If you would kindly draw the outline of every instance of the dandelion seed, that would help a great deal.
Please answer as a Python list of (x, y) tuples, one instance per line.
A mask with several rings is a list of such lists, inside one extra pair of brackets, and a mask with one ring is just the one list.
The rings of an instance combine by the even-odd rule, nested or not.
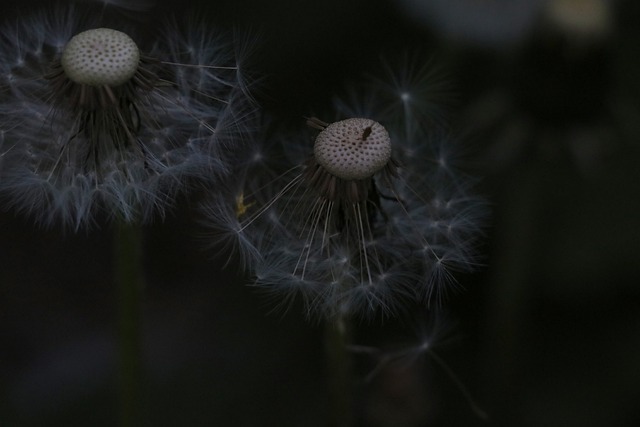
[[(214, 197), (205, 209), (210, 225), (227, 244), (241, 251), (244, 263), (250, 265), (256, 276), (256, 286), (270, 294), (278, 306), (284, 307), (297, 297), (302, 298), (309, 316), (371, 316), (396, 314), (408, 300), (427, 302), (440, 298), (454, 282), (453, 271), (473, 269), (477, 265), (476, 242), (481, 233), (485, 212), (484, 201), (471, 193), (471, 180), (453, 167), (451, 159), (443, 163), (445, 140), (433, 138), (427, 129), (431, 124), (420, 121), (433, 106), (423, 101), (412, 103), (413, 94), (423, 91), (423, 87), (380, 85), (376, 79), (335, 102), (337, 120), (329, 123), (317, 118), (307, 118), (307, 126), (314, 130), (313, 144), (305, 144), (306, 136), (276, 136), (259, 142), (270, 148), (270, 165), (247, 160), (237, 172), (239, 178), (232, 197)], [(389, 100), (391, 92), (407, 108), (392, 109), (378, 100)], [(391, 81), (425, 83), (422, 75), (405, 79), (394, 75)], [(240, 194), (243, 217), (236, 216), (236, 200)], [(272, 173), (279, 158), (281, 174)], [(357, 99), (367, 99), (367, 103), (358, 104)]]
[[(0, 191), (7, 205), (45, 225), (60, 223), (74, 229), (87, 228), (99, 218), (118, 217), (125, 221), (147, 221), (162, 214), (171, 206), (177, 192), (187, 190), (199, 181), (212, 181), (228, 173), (225, 152), (232, 152), (238, 145), (237, 141), (248, 129), (247, 119), (253, 108), (246, 91), (247, 83), (241, 75), (233, 44), (226, 35), (208, 30), (196, 21), (186, 21), (184, 31), (175, 23), (163, 22), (153, 43), (147, 46), (138, 28), (128, 26), (125, 18), (109, 19), (109, 2), (96, 2), (98, 10), (57, 7), (0, 27), (0, 127), (3, 137), (3, 166)], [(113, 21), (117, 24), (107, 27), (103, 24)]]

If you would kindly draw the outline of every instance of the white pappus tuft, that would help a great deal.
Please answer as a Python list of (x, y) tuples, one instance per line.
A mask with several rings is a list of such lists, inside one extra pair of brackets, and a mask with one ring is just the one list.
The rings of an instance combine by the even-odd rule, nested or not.
[(62, 224), (75, 230), (93, 225), (98, 219), (119, 218), (125, 221), (146, 221), (164, 214), (179, 191), (185, 191), (198, 182), (214, 182), (229, 171), (225, 155), (238, 148), (240, 139), (249, 131), (248, 118), (255, 110), (247, 92), (248, 83), (239, 71), (233, 37), (222, 32), (209, 29), (194, 20), (184, 22), (164, 21), (142, 28), (119, 15), (110, 17), (107, 2), (93, 2), (99, 9), (59, 5), (3, 24), (0, 28), (0, 124), (3, 162), (0, 172), (0, 194), (6, 205), (44, 225)]
[[(386, 75), (351, 87), (348, 95), (333, 102), (335, 121), (330, 124), (313, 117), (307, 120), (315, 135), (276, 135), (259, 141), (234, 174), (239, 177), (230, 197), (213, 197), (205, 209), (217, 238), (238, 249), (256, 278), (255, 286), (271, 294), (278, 305), (285, 305), (299, 296), (304, 302), (308, 315), (325, 317), (344, 316), (366, 317), (395, 314), (409, 301), (428, 302), (442, 297), (448, 287), (455, 285), (454, 272), (471, 270), (478, 266), (477, 247), (487, 213), (485, 201), (471, 191), (475, 180), (456, 169), (450, 140), (443, 138), (435, 123), (427, 119), (434, 105), (416, 96), (425, 92), (424, 84), (431, 83), (424, 75), (413, 76), (405, 69), (402, 73)], [(425, 67), (413, 70), (424, 74)]]

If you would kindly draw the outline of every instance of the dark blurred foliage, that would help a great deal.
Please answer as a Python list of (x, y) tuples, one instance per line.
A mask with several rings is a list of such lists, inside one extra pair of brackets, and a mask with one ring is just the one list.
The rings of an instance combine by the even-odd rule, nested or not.
[[(251, 66), (263, 78), (257, 97), (268, 111), (294, 121), (328, 107), (332, 93), (346, 82), (379, 65), (379, 56), (405, 50), (423, 52), (448, 77), (451, 94), (442, 104), (453, 136), (462, 143), (467, 170), (484, 177), (478, 189), (492, 204), (493, 216), (487, 234), (485, 269), (458, 278), (462, 288), (447, 299), (447, 330), (433, 340), (434, 351), (458, 377), (488, 416), (486, 421), (477, 417), (445, 368), (427, 353), (413, 354), (385, 364), (363, 354), (354, 355), (358, 397), (356, 411), (361, 426), (640, 426), (640, 217), (640, 5), (634, 0), (609, 1), (612, 15), (602, 31), (578, 31), (551, 18), (547, 2), (541, 1), (533, 18), (501, 39), (480, 40), (473, 32), (443, 32), (393, 1), (373, 0), (278, 1), (228, 0), (189, 5), (210, 13), (212, 23), (249, 31), (256, 37)], [(143, 305), (144, 391), (142, 404), (147, 426), (204, 425), (324, 426), (327, 403), (321, 326), (305, 322), (299, 306), (276, 316), (233, 266), (223, 271), (222, 260), (205, 251), (196, 220), (198, 193), (179, 201), (177, 211), (164, 222), (144, 228), (146, 286)], [(78, 236), (34, 228), (28, 221), (5, 211), (0, 218), (0, 426), (112, 426), (117, 420), (115, 298), (112, 286), (111, 230), (107, 228)], [(414, 307), (415, 317), (357, 326), (355, 344), (401, 350), (424, 338), (415, 323), (426, 309)], [(2, 2), (7, 17), (36, 6), (37, 2)], [(182, 14), (185, 2), (163, 1), (160, 7)], [(455, 1), (447, 14), (465, 13), (464, 1)]]

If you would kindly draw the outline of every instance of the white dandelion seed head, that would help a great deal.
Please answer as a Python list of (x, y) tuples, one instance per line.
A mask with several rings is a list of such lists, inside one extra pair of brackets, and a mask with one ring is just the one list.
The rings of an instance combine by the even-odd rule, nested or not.
[[(244, 264), (255, 277), (254, 286), (271, 296), (277, 308), (285, 310), (295, 301), (301, 302), (308, 317), (329, 319), (345, 316), (364, 319), (382, 319), (402, 313), (413, 303), (440, 305), (448, 290), (456, 288), (455, 273), (461, 271), (472, 271), (481, 265), (478, 250), (486, 218), (486, 203), (472, 192), (475, 180), (456, 168), (454, 146), (433, 118), (434, 105), (424, 96), (432, 87), (431, 69), (412, 60), (400, 63), (400, 71), (385, 66), (383, 77), (349, 87), (346, 97), (336, 98), (334, 115), (339, 121), (329, 124), (315, 118), (307, 119), (307, 125), (321, 130), (315, 140), (312, 159), (306, 131), (298, 133), (273, 125), (253, 141), (255, 146), (241, 154), (234, 171), (242, 200), (228, 196), (208, 217), (220, 243), (238, 248)], [(424, 341), (416, 351), (428, 351), (430, 343)], [(417, 64), (405, 70), (404, 64), (413, 62)], [(269, 161), (255, 159), (255, 152)]]
[(373, 120), (364, 118), (351, 118), (330, 124), (320, 132), (315, 141), (314, 152), (316, 161), (334, 176), (347, 180), (358, 180), (370, 178), (387, 164), (391, 157), (391, 143), (388, 131), (379, 123)]
[(0, 180), (0, 192), (6, 207), (32, 218), (37, 224), (47, 227), (57, 225), (72, 230), (88, 229), (114, 219), (143, 223), (162, 218), (178, 203), (177, 197), (205, 183), (220, 183), (229, 171), (243, 137), (253, 131), (253, 114), (256, 108), (237, 69), (234, 37), (226, 31), (205, 25), (200, 16), (179, 22), (171, 17), (156, 16), (157, 37), (143, 37), (135, 25), (144, 15), (123, 16), (121, 11), (105, 7), (114, 6), (135, 13), (146, 1), (94, 0), (87, 7), (54, 5), (0, 24)]
[(63, 51), (61, 62), (63, 69), (68, 78), (77, 83), (92, 86), (118, 86), (130, 80), (137, 71), (140, 60), (140, 54), (137, 44), (126, 34), (116, 30), (105, 28), (98, 28), (78, 33), (68, 42)]

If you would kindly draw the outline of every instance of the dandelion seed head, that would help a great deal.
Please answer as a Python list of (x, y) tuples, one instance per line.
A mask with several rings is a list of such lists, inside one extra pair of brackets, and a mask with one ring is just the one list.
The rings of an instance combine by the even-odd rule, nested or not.
[(357, 180), (370, 178), (387, 164), (391, 157), (391, 142), (387, 130), (379, 123), (373, 120), (364, 118), (351, 118), (333, 123), (320, 132), (315, 141), (314, 150), (314, 155), (317, 162), (333, 175), (346, 180)]
[(158, 17), (158, 31), (148, 36), (133, 24), (142, 19), (145, 1), (95, 0), (85, 4), (55, 5), (0, 24), (0, 130), (3, 134), (0, 193), (6, 200), (5, 206), (31, 217), (39, 224), (46, 226), (60, 225), (75, 230), (92, 227), (102, 222), (117, 219), (129, 222), (147, 222), (164, 216), (176, 203), (176, 194), (190, 191), (205, 182), (217, 182), (228, 173), (230, 161), (244, 136), (251, 131), (255, 105), (248, 95), (248, 84), (237, 72), (234, 36), (204, 24), (201, 17), (180, 21)]
[(312, 117), (306, 119), (308, 127), (317, 131), (314, 139), (309, 137), (309, 130), (298, 132), (273, 126), (262, 134), (251, 149), (243, 153), (236, 167), (238, 187), (231, 198), (214, 200), (210, 215), (214, 229), (226, 246), (240, 249), (243, 264), (249, 266), (257, 288), (268, 293), (280, 308), (287, 308), (294, 299), (303, 302), (309, 318), (332, 318), (345, 315), (366, 319), (383, 318), (404, 312), (406, 303), (440, 301), (447, 290), (455, 287), (454, 271), (471, 271), (478, 266), (476, 242), (482, 233), (485, 212), (483, 199), (472, 195), (473, 180), (454, 166), (448, 141), (435, 127), (439, 121), (433, 119), (431, 99), (425, 96), (431, 88), (431, 72), (428, 66), (416, 66), (405, 72), (401, 62), (398, 74), (389, 69), (387, 78), (350, 86), (346, 97), (336, 98), (331, 123)]
[(77, 83), (92, 86), (118, 86), (130, 80), (137, 71), (140, 59), (140, 54), (137, 44), (126, 34), (116, 30), (105, 28), (98, 28), (79, 33), (71, 39), (65, 47), (61, 59), (61, 65), (68, 78)]

